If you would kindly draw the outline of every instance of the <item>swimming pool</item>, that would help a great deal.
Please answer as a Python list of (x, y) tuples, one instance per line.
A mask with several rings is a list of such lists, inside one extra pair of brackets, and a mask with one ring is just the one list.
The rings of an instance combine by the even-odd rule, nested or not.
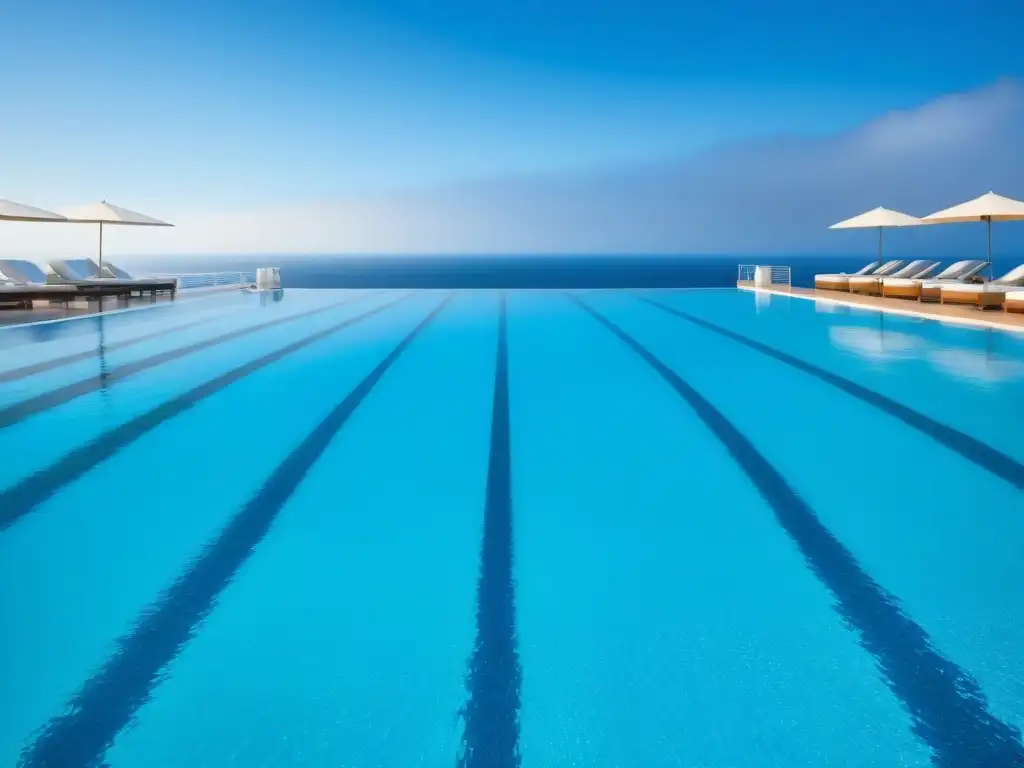
[(2, 582), (0, 765), (216, 766), (233, 765), (626, 766), (1021, 765), (1024, 706), (1024, 337), (726, 289), (662, 292), (302, 291), (165, 307), (0, 332), (0, 563)]

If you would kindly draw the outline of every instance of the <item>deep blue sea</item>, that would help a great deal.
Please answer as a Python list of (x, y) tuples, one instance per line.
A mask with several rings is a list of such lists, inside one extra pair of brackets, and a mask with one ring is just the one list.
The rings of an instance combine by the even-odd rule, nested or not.
[[(793, 285), (811, 287), (815, 273), (855, 271), (872, 260), (871, 254), (847, 256), (692, 256), (581, 255), (435, 256), (304, 256), (170, 257), (138, 263), (141, 269), (172, 272), (253, 269), (259, 266), (280, 265), (284, 288), (644, 288), (721, 287), (736, 285), (738, 264), (791, 265)], [(995, 258), (994, 271), (998, 277), (1024, 260), (1024, 256)], [(942, 263), (951, 263), (958, 258), (947, 258)]]

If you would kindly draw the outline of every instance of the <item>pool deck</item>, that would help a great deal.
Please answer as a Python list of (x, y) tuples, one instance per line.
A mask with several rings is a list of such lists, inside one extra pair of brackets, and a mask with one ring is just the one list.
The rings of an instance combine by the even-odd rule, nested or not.
[(752, 282), (739, 281), (736, 288), (759, 293), (783, 295), (830, 304), (878, 311), (890, 314), (922, 318), (982, 328), (992, 328), (1011, 331), (1024, 332), (1024, 313), (1013, 313), (1002, 310), (981, 310), (970, 306), (919, 302), (914, 300), (879, 297), (836, 291), (774, 285), (771, 289), (755, 287)]
[(44, 322), (50, 322), (99, 314), (108, 315), (115, 313), (140, 310), (168, 304), (172, 302), (179, 303), (220, 296), (240, 290), (239, 284), (210, 289), (190, 290), (179, 291), (176, 298), (165, 295), (137, 297), (107, 297), (97, 300), (82, 300), (74, 302), (67, 306), (52, 304), (45, 301), (35, 301), (33, 309), (0, 309), (0, 328)]

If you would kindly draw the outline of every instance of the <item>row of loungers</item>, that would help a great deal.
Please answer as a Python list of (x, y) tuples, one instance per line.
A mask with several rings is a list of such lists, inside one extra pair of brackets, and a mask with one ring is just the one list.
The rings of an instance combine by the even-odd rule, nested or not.
[(869, 295), (975, 306), (981, 309), (1004, 309), (1011, 312), (1024, 312), (1024, 263), (996, 280), (985, 282), (978, 276), (989, 262), (978, 260), (966, 260), (954, 263), (938, 274), (934, 274), (940, 262), (920, 260), (909, 262), (896, 260), (883, 263), (873, 262), (854, 274), (822, 274), (814, 276), (816, 289), (846, 291)]
[(50, 261), (43, 269), (31, 262), (23, 260), (0, 260), (0, 305), (31, 308), (33, 301), (46, 301), (65, 304), (82, 299), (98, 299), (109, 296), (126, 297), (137, 295), (167, 293), (173, 298), (178, 288), (176, 279), (135, 279), (128, 273), (109, 263), (102, 268), (92, 259)]

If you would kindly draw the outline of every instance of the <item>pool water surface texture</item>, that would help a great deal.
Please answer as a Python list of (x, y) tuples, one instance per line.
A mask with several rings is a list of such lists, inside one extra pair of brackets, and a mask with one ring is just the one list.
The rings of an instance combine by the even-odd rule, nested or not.
[(665, 291), (288, 290), (271, 300), (265, 293), (0, 331), (0, 660), (0, 765), (45, 766), (902, 766), (1024, 766), (1024, 337), (726, 289)]

